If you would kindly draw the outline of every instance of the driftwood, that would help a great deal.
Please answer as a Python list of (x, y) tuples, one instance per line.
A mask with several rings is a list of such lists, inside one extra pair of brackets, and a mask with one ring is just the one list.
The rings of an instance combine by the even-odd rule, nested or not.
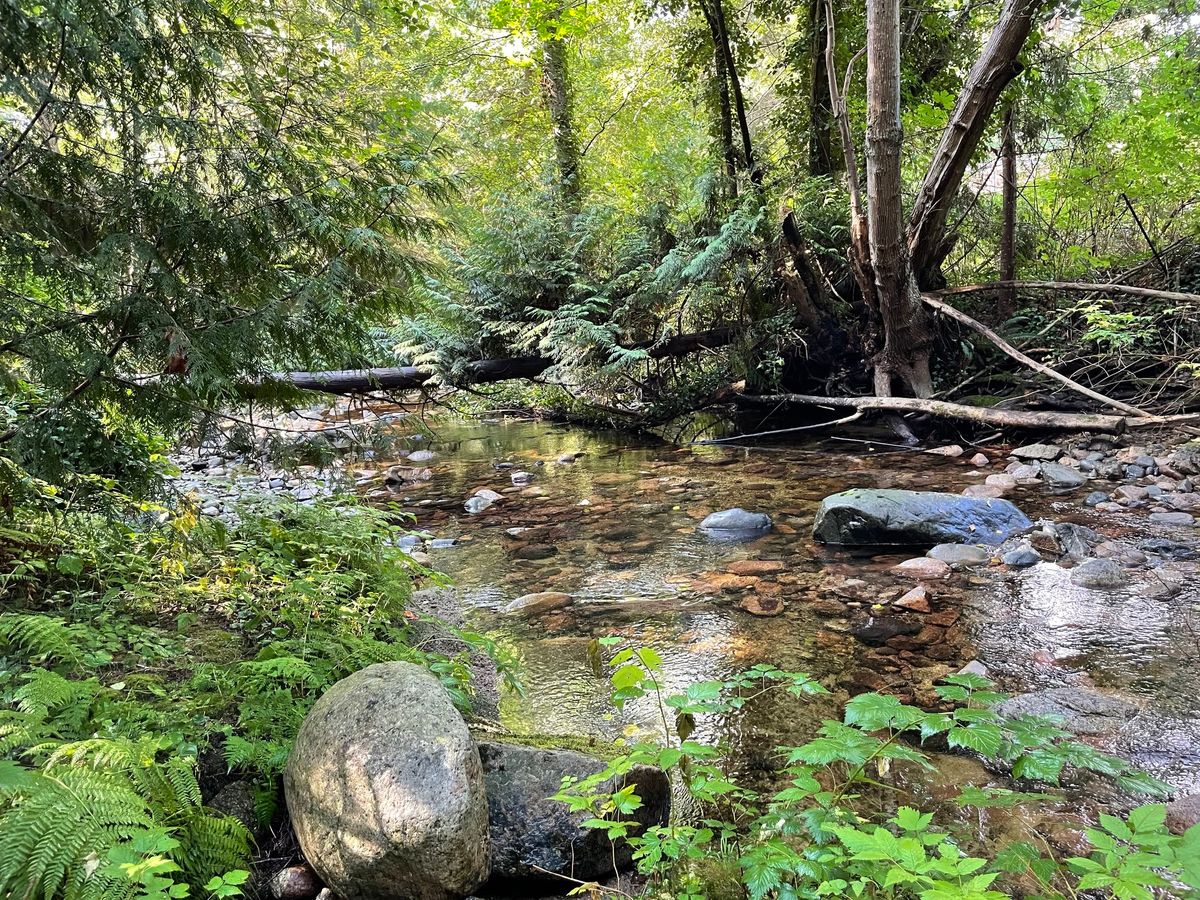
[(1200, 303), (1200, 294), (1167, 291), (1122, 284), (1108, 283), (1047, 282), (1039, 281), (998, 281), (948, 288), (927, 292), (923, 296), (937, 298), (965, 294), (998, 291), (1006, 288), (1094, 293), (1120, 293), (1128, 295), (1167, 300), (1184, 303)]
[(1033, 370), (1056, 380), (1078, 393), (1112, 408), (1140, 417), (1152, 418), (1153, 414), (1126, 403), (1106, 396), (1074, 381), (1068, 377), (1026, 355), (1006, 341), (990, 328), (952, 306), (941, 301), (931, 294), (927, 293), (922, 295), (924, 302), (935, 310), (956, 320), (981, 334), (1007, 355)]
[[(740, 395), (735, 397), (735, 403), (759, 406), (801, 405), (848, 408), (886, 412), (901, 412), (920, 413), (978, 423), (1001, 428), (1052, 431), (1090, 431), (1113, 434), (1122, 434), (1129, 423), (1124, 417), (1098, 414), (1011, 410), (971, 406), (936, 400), (901, 397), (826, 397), (788, 393), (768, 395)], [(1149, 424), (1153, 420), (1141, 420)], [(1157, 424), (1168, 424), (1164, 420)]]

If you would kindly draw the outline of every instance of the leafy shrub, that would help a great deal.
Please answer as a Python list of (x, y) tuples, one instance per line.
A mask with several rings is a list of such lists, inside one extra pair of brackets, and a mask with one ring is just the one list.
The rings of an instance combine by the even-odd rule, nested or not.
[[(1028, 843), (1015, 842), (988, 856), (970, 853), (967, 836), (938, 821), (938, 813), (900, 805), (877, 817), (864, 813), (860, 793), (897, 761), (933, 769), (920, 745), (937, 737), (961, 752), (975, 752), (1008, 768), (1029, 785), (1056, 785), (1067, 765), (1111, 777), (1125, 790), (1155, 795), (1167, 787), (1079, 741), (1044, 717), (999, 717), (993, 706), (1003, 698), (986, 679), (971, 674), (951, 675), (939, 689), (942, 699), (957, 704), (950, 712), (928, 712), (877, 693), (862, 694), (847, 702), (842, 720), (824, 722), (815, 738), (798, 747), (779, 747), (786, 786), (764, 797), (727, 776), (721, 749), (691, 739), (697, 715), (732, 711), (773, 690), (801, 695), (823, 693), (825, 688), (805, 676), (761, 664), (734, 678), (691, 685), (684, 694), (667, 695), (660, 689), (662, 660), (650, 649), (623, 649), (611, 661), (614, 702), (620, 705), (635, 697), (654, 696), (662, 715), (664, 744), (639, 743), (597, 775), (582, 780), (566, 779), (556, 799), (590, 815), (587, 825), (631, 844), (637, 866), (653, 887), (683, 900), (709, 895), (711, 873), (739, 870), (741, 893), (752, 899), (839, 896), (933, 900), (1003, 900), (1002, 885), (1019, 880), (1041, 898), (1074, 898), (1084, 891), (1101, 890), (1123, 900), (1148, 900), (1164, 891), (1191, 897), (1200, 889), (1200, 825), (1177, 837), (1165, 831), (1165, 806), (1155, 803), (1136, 808), (1124, 819), (1105, 814), (1086, 834), (1091, 851), (1061, 860)], [(656, 765), (668, 770), (703, 810), (697, 821), (656, 826), (638, 836), (628, 816), (642, 803), (631, 788), (604, 794), (601, 784), (637, 764)], [(1045, 792), (967, 786), (955, 798), (959, 807), (976, 810), (1036, 803), (1050, 798)]]

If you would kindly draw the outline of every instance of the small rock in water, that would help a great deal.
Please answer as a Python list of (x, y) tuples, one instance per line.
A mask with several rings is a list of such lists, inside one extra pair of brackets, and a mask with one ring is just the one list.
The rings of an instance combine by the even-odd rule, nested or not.
[(1017, 448), (1011, 451), (1011, 455), (1019, 459), (1026, 459), (1044, 461), (1054, 461), (1062, 454), (1062, 450), (1059, 446), (1039, 443), (1035, 443)]
[(1101, 491), (1093, 491), (1087, 495), (1083, 502), (1086, 507), (1094, 507), (1109, 500), (1108, 495)]
[(852, 629), (853, 636), (863, 643), (872, 646), (882, 646), (893, 637), (917, 634), (923, 628), (920, 624), (895, 617), (871, 617), (867, 622), (857, 626)]
[(733, 508), (709, 514), (698, 526), (699, 530), (717, 539), (735, 540), (747, 537), (754, 537), (771, 529), (771, 519), (766, 514), (750, 512), (740, 508)]
[(1052, 462), (1044, 462), (1041, 467), (1041, 475), (1046, 482), (1055, 487), (1073, 488), (1081, 486), (1087, 482), (1087, 476), (1078, 470), (1065, 465)]
[(899, 575), (919, 579), (943, 579), (949, 577), (952, 570), (950, 565), (942, 560), (925, 557), (919, 557), (907, 560), (893, 567), (890, 572)]
[(986, 678), (990, 676), (990, 671), (986, 665), (977, 660), (971, 660), (954, 674), (960, 675), (975, 675)]
[(1164, 526), (1193, 526), (1196, 521), (1195, 517), (1189, 513), (1185, 512), (1156, 512), (1150, 514), (1148, 518), (1151, 523)]
[(1028, 715), (1061, 717), (1064, 728), (1077, 734), (1100, 735), (1117, 733), (1141, 711), (1136, 703), (1118, 696), (1103, 693), (1096, 689), (1080, 686), (1066, 686), (1046, 689), (1016, 696), (1002, 702), (996, 707), (996, 711), (1005, 718)]
[(985, 565), (991, 560), (991, 553), (979, 546), (965, 544), (943, 543), (935, 546), (928, 551), (926, 556), (934, 560), (939, 560), (955, 568)]
[(1025, 568), (1035, 565), (1041, 561), (1041, 556), (1031, 545), (1025, 543), (1008, 551), (1002, 555), (1001, 559), (1004, 564), (1016, 568)]
[(740, 608), (754, 616), (763, 617), (771, 617), (779, 615), (784, 611), (785, 605), (783, 601), (778, 595), (756, 594), (752, 593), (743, 598), (739, 604)]
[(1099, 590), (1115, 589), (1124, 586), (1126, 582), (1126, 577), (1120, 566), (1114, 560), (1101, 558), (1091, 558), (1085, 560), (1072, 570), (1070, 579), (1073, 584), (1090, 589)]
[(521, 613), (529, 615), (534, 615), (552, 611), (563, 608), (571, 604), (574, 598), (569, 594), (561, 592), (537, 592), (519, 597), (512, 601), (504, 607), (504, 613)]
[(516, 471), (511, 474), (511, 480), (514, 485), (529, 485), (534, 479), (534, 474), (526, 471)]
[(570, 464), (576, 461), (580, 456), (585, 455), (581, 452), (569, 452), (561, 455), (557, 458), (557, 462), (561, 464)]
[(980, 452), (975, 454), (968, 462), (977, 467), (982, 467), (990, 465), (990, 460), (986, 455)]
[(503, 499), (503, 495), (489, 488), (481, 488), (475, 492), (473, 496), (483, 498), (489, 501), (494, 502), (499, 501)]
[(477, 514), (489, 508), (494, 502), (486, 497), (478, 496), (473, 496), (464, 502), (464, 507), (469, 514)]
[(433, 460), (436, 455), (433, 451), (427, 450), (418, 450), (409, 454), (407, 458), (410, 462), (425, 462)]
[(960, 445), (948, 445), (930, 449), (925, 452), (932, 454), (955, 458), (962, 456), (965, 451)]
[(929, 597), (928, 589), (923, 585), (918, 585), (894, 602), (894, 606), (916, 612), (925, 613), (930, 612)]
[(970, 485), (962, 491), (962, 495), (967, 497), (987, 499), (998, 499), (1004, 496), (1005, 490), (995, 485), (983, 484), (981, 485)]
[(429, 549), (447, 549), (455, 547), (457, 543), (456, 539), (452, 538), (437, 538), (429, 541), (428, 545)]
[(996, 473), (987, 476), (985, 480), (986, 485), (993, 486), (1002, 490), (1007, 490), (1017, 487), (1017, 478), (1013, 475), (1006, 473)]
[(1037, 464), (1019, 464), (1011, 468), (1009, 472), (1017, 481), (1020, 484), (1029, 484), (1034, 483), (1039, 479), (1041, 471), (1041, 466)]

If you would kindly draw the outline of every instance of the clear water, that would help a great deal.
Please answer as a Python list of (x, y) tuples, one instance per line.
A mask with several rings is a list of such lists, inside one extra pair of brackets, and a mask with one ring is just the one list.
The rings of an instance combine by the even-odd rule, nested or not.
[[(657, 707), (647, 699), (614, 715), (605, 678), (593, 673), (585, 652), (592, 637), (616, 635), (657, 650), (664, 658), (668, 690), (727, 675), (762, 661), (813, 674), (834, 691), (826, 701), (770, 694), (728, 717), (704, 717), (700, 735), (729, 744), (741, 775), (770, 771), (776, 764), (774, 746), (802, 743), (850, 692), (880, 685), (920, 701), (930, 679), (978, 658), (1013, 692), (1082, 681), (1144, 701), (1147, 711), (1121, 749), (1182, 788), (1200, 788), (1200, 585), (1193, 576), (1183, 594), (1163, 602), (1137, 593), (1153, 572), (1137, 575), (1129, 591), (1101, 592), (1073, 587), (1067, 571), (1047, 562), (1023, 572), (986, 569), (931, 586), (941, 628), (926, 629), (911, 650), (869, 648), (849, 633), (879, 597), (892, 598), (913, 585), (887, 571), (905, 555), (860, 556), (814, 544), (809, 533), (817, 505), (826, 495), (853, 487), (889, 487), (958, 492), (1004, 466), (976, 470), (966, 461), (867, 443), (868, 438), (761, 447), (675, 446), (615, 434), (519, 420), (494, 422), (434, 422), (428, 439), (411, 445), (435, 451), (429, 480), (391, 490), (381, 480), (368, 491), (379, 502), (398, 502), (432, 536), (457, 539), (453, 548), (428, 551), (431, 566), (451, 575), (475, 625), (497, 632), (523, 655), (526, 696), (505, 698), (501, 717), (514, 730), (618, 737), (661, 730)], [(1061, 495), (1035, 485), (1009, 496), (1032, 517), (1079, 521), (1131, 546), (1153, 533), (1138, 512), (1096, 518), (1079, 503), (1089, 487)], [(707, 513), (735, 506), (771, 515), (771, 532), (749, 543), (718, 543), (696, 531)], [(576, 598), (570, 607), (530, 618), (502, 612), (515, 597), (538, 591), (563, 591)], [(779, 562), (778, 570), (751, 580), (728, 577), (728, 567), (746, 559)], [(504, 499), (478, 515), (467, 514), (462, 503), (482, 487), (504, 493)], [(751, 615), (739, 605), (754, 595), (782, 600), (783, 614), (767, 618)], [(967, 760), (945, 760), (946, 784), (962, 783)], [(855, 599), (842, 616), (829, 614), (837, 590)], [(531, 485), (513, 490), (513, 471), (532, 472)], [(571, 464), (557, 462), (564, 453), (585, 454)], [(913, 613), (905, 619), (927, 625), (929, 618)], [(940, 641), (922, 645), (931, 630)], [(526, 528), (515, 540), (505, 531)]]

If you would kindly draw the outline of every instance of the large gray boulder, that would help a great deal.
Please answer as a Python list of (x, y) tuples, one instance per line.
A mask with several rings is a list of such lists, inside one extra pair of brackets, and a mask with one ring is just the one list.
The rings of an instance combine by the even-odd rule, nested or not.
[(337, 895), (358, 900), (446, 900), (470, 895), (487, 877), (489, 870), (488, 808), (479, 753), (442, 683), (424, 668), (403, 661), (372, 665), (336, 683), (311, 709), (300, 728), (284, 777), (286, 801), (299, 843), (310, 865)]
[(814, 538), (823, 543), (854, 546), (928, 546), (944, 543), (999, 544), (1012, 534), (1031, 527), (1033, 523), (1011, 502), (996, 498), (970, 497), (947, 493), (886, 489), (853, 489), (826, 497), (818, 509), (813, 527)]
[(995, 710), (1006, 719), (1025, 715), (1053, 717), (1066, 729), (1079, 735), (1115, 735), (1131, 723), (1141, 710), (1139, 704), (1132, 699), (1082, 686), (1066, 686), (1051, 688), (1015, 696), (1000, 703)]
[[(493, 883), (503, 890), (514, 882), (552, 878), (552, 873), (587, 881), (602, 880), (614, 874), (614, 861), (619, 870), (631, 865), (631, 848), (620, 840), (613, 846), (604, 832), (581, 827), (589, 814), (571, 811), (566, 804), (548, 798), (559, 791), (564, 775), (583, 779), (606, 769), (606, 763), (598, 758), (574, 751), (535, 748), (497, 742), (479, 744), (484, 773), (491, 827)], [(638, 823), (637, 834), (651, 826), (668, 822), (670, 807), (670, 783), (662, 769), (637, 765), (629, 773), (606, 782), (597, 792), (613, 792), (633, 784), (643, 804), (630, 818)]]

